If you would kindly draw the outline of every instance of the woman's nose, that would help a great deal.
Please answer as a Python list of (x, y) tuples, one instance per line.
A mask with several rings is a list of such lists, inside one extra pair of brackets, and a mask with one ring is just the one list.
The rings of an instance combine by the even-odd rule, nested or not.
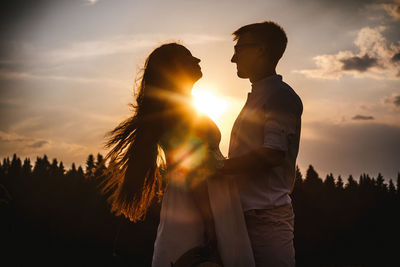
[(236, 53), (234, 53), (231, 59), (231, 62), (234, 63), (236, 62)]

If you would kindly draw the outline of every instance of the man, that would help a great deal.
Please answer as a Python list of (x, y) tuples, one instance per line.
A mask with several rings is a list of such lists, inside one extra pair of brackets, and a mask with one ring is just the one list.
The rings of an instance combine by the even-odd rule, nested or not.
[(292, 208), (290, 195), (294, 184), (296, 159), (298, 153), (301, 123), (302, 105), (301, 100), (291, 87), (282, 81), (282, 76), (276, 74), (276, 65), (286, 49), (287, 39), (286, 34), (280, 26), (273, 22), (267, 22), (252, 24), (241, 27), (233, 33), (236, 42), (234, 54), (231, 61), (237, 65), (237, 74), (239, 78), (249, 79), (252, 84), (252, 89), (248, 96), (247, 101), (235, 122), (232, 130), (229, 151), (229, 158), (223, 161), (222, 173), (233, 174), (237, 182), (248, 231), (254, 255), (256, 266), (295, 266), (295, 258), (293, 242), (294, 215)]

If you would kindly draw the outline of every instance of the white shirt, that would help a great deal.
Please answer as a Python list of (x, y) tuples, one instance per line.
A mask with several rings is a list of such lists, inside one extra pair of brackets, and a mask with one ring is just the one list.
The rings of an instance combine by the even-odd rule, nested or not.
[(289, 195), (293, 189), (294, 184), (296, 160), (299, 148), (300, 133), (301, 127), (301, 116), (303, 108), (301, 100), (291, 87), (282, 81), (282, 76), (278, 75), (273, 75), (257, 82), (252, 85), (252, 92), (248, 94), (247, 101), (235, 122), (232, 130), (229, 151), (229, 158), (240, 156), (256, 150), (260, 148), (265, 147), (286, 152), (283, 163), (276, 167), (262, 170), (250, 171), (244, 174), (235, 175), (240, 193), (240, 197), (244, 211), (255, 209), (268, 209), (292, 203)]

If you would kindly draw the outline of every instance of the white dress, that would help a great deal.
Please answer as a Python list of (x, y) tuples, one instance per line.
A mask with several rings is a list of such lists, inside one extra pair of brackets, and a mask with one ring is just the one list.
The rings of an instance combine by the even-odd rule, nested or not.
[[(170, 182), (163, 197), (160, 218), (160, 222), (154, 247), (152, 267), (169, 267), (182, 255), (187, 251), (195, 247), (204, 245), (204, 227), (201, 215), (191, 195), (190, 190), (186, 189), (177, 182)], [(238, 192), (235, 181), (229, 176), (223, 177), (215, 177), (207, 180), (210, 204), (213, 215), (219, 251), (224, 267), (250, 267), (255, 266), (252, 249), (248, 235)], [(170, 177), (177, 181), (182, 181), (185, 179), (179, 171), (170, 173)], [(218, 151), (214, 151), (215, 157), (223, 157), (218, 148)]]

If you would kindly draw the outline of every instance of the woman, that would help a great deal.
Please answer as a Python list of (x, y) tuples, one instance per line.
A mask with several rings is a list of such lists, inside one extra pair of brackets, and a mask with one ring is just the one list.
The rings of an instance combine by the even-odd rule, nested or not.
[[(124, 216), (135, 222), (144, 218), (147, 210), (154, 199), (163, 197), (160, 219), (160, 223), (154, 248), (153, 266), (171, 266), (172, 262), (178, 266), (187, 264), (187, 260), (200, 263), (205, 258), (216, 263), (220, 263), (217, 245), (221, 253), (221, 245), (229, 239), (227, 233), (221, 235), (219, 229), (225, 222), (216, 219), (220, 215), (215, 213), (218, 208), (222, 214), (226, 211), (223, 200), (219, 201), (215, 196), (222, 187), (229, 191), (229, 185), (210, 185), (212, 180), (225, 180), (214, 177), (218, 163), (223, 157), (219, 150), (220, 133), (216, 125), (207, 117), (199, 115), (191, 106), (191, 90), (195, 82), (202, 77), (198, 58), (193, 57), (188, 49), (176, 43), (169, 43), (159, 47), (150, 54), (146, 61), (135, 108), (135, 114), (112, 131), (107, 146), (111, 149), (106, 158), (109, 162), (107, 181), (104, 191), (109, 192), (112, 209), (116, 214)], [(227, 251), (224, 247), (221, 254), (222, 258), (226, 257)], [(242, 229), (244, 220), (240, 219), (239, 225)], [(240, 209), (237, 201), (232, 205)], [(192, 255), (197, 255), (197, 259), (193, 259)], [(209, 193), (214, 192), (214, 197)], [(217, 206), (216, 201), (220, 202)]]

